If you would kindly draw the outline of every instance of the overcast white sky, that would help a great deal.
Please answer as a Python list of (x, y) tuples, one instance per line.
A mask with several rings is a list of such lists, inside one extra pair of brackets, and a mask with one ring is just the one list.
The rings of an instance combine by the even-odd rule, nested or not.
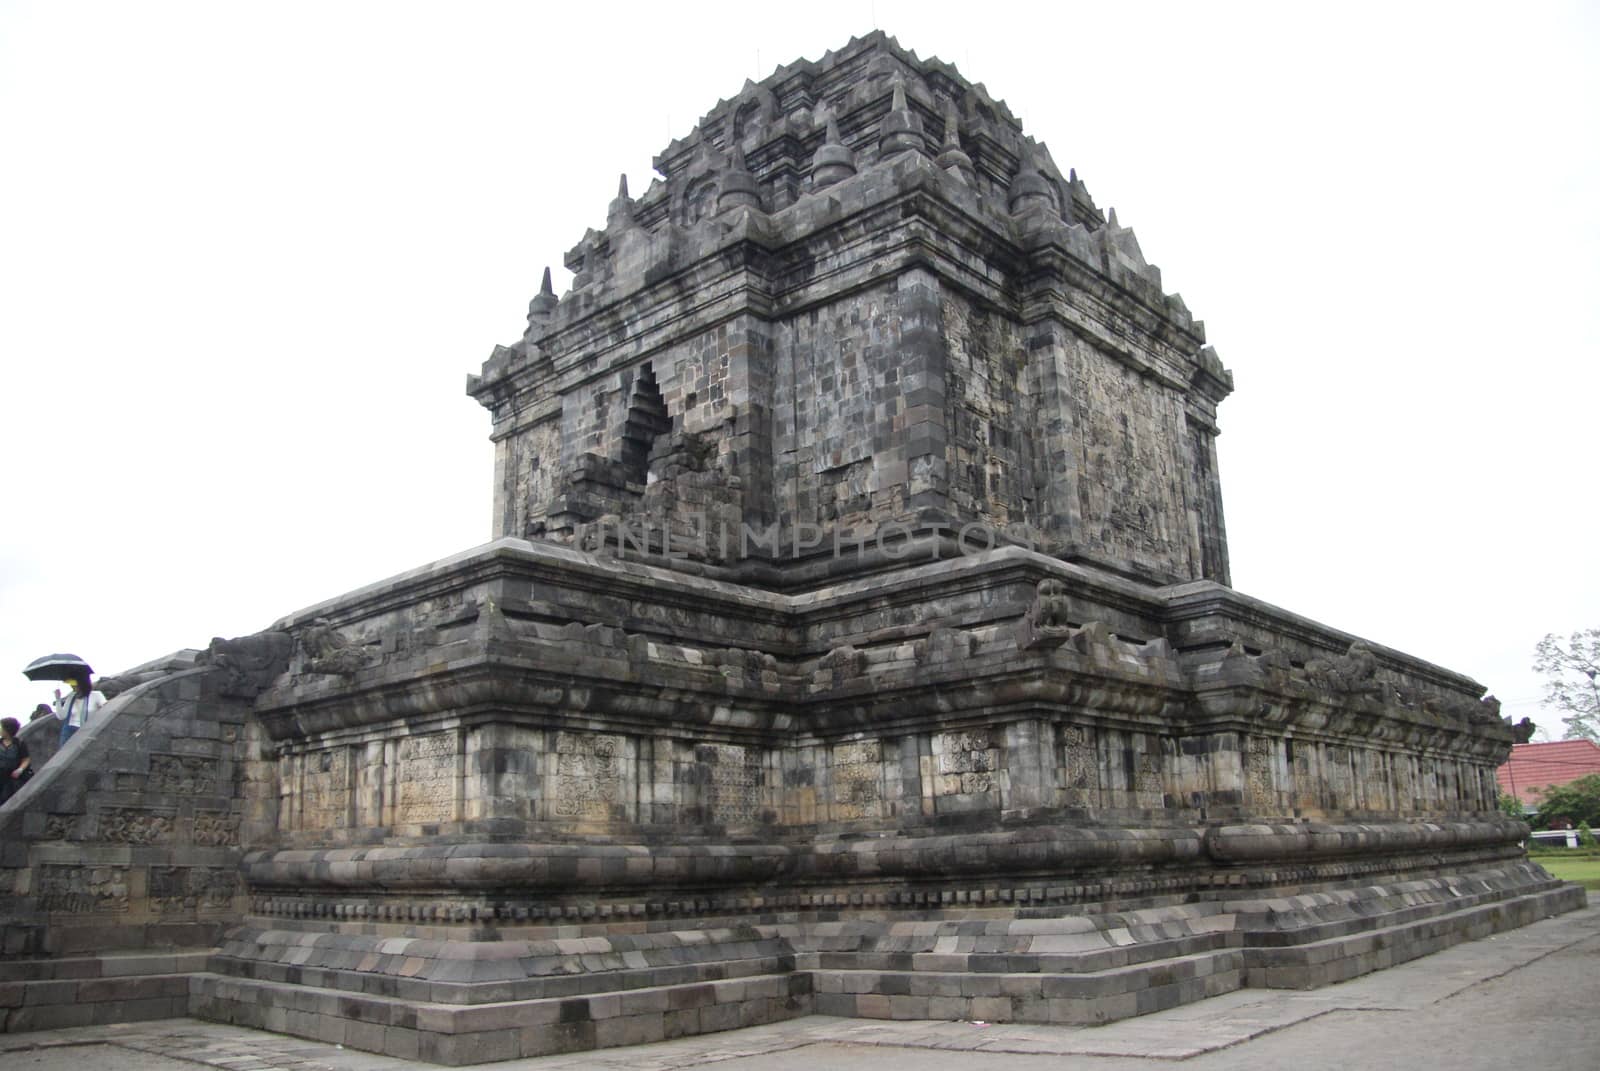
[(20, 717), (51, 692), (18, 672), (36, 655), (67, 649), (111, 673), (179, 648), (258, 630), (290, 611), (487, 540), (492, 468), (488, 415), (462, 392), (494, 344), (514, 341), (539, 278), (591, 226), (601, 226), (620, 171), (642, 192), (653, 155), (744, 82), (878, 26), (984, 83), (1138, 235), (1145, 254), (1200, 318), (1238, 386), (1222, 410), (1221, 464), (1235, 585), (1244, 592), (1471, 675), (1560, 737), (1559, 717), (1539, 711), (1531, 650), (1544, 633), (1600, 625), (1596, 473), (1600, 265), (1600, 5), (1066, 3), (1047, 7), (887, 2), (781, 4), (0, 3), (0, 491), (8, 505), (1, 543), (0, 710)]

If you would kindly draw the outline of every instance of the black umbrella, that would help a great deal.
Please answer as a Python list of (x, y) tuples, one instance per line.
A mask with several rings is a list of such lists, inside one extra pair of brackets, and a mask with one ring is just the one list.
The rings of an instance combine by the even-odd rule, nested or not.
[(32, 681), (64, 681), (70, 678), (82, 681), (92, 673), (91, 667), (80, 657), (72, 654), (58, 653), (39, 658), (30, 663), (22, 672)]

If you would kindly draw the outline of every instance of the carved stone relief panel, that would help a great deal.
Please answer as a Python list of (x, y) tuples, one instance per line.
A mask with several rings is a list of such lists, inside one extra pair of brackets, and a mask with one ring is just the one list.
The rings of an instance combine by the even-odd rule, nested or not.
[(1099, 769), (1092, 729), (1076, 726), (1061, 726), (1057, 733), (1062, 745), (1062, 783), (1065, 806), (1090, 807), (1099, 805)]
[(1308, 742), (1298, 742), (1293, 748), (1292, 776), (1295, 808), (1311, 810), (1319, 807), (1318, 787), (1314, 771), (1314, 751), (1315, 745)]
[(882, 746), (880, 741), (871, 740), (837, 744), (831, 750), (831, 772), (832, 788), (831, 813), (834, 820), (844, 820), (881, 817), (883, 812), (883, 791)]
[(759, 820), (760, 806), (760, 750), (737, 745), (716, 744), (696, 746), (696, 758), (708, 768), (711, 793), (710, 815), (713, 822), (729, 825), (751, 824)]
[(436, 732), (406, 737), (400, 742), (397, 759), (395, 824), (428, 824), (450, 822), (456, 818), (457, 772), (457, 741), (454, 732)]
[(170, 843), (172, 839), (175, 815), (129, 809), (106, 809), (98, 814), (99, 840), (142, 845)]
[(996, 791), (996, 773), (999, 763), (999, 750), (994, 745), (991, 731), (984, 729), (935, 734), (931, 743), (937, 767), (933, 795), (977, 794)]
[(339, 747), (306, 753), (302, 758), (300, 817), (299, 828), (305, 830), (322, 830), (347, 826), (349, 817), (350, 760), (348, 748)]
[(1160, 808), (1165, 806), (1165, 788), (1163, 779), (1162, 756), (1159, 752), (1147, 751), (1136, 753), (1135, 782), (1134, 788), (1136, 804), (1142, 808)]
[(625, 737), (614, 735), (563, 732), (557, 734), (555, 794), (552, 806), (555, 817), (598, 819), (626, 818), (627, 798), (624, 787)]
[(217, 760), (194, 756), (157, 754), (151, 756), (148, 788), (154, 792), (188, 796), (217, 794)]
[(1348, 749), (1342, 746), (1328, 746), (1325, 751), (1324, 758), (1326, 778), (1330, 797), (1329, 806), (1333, 810), (1348, 809), (1354, 805), (1350, 761)]
[(240, 815), (221, 812), (202, 812), (195, 813), (193, 839), (197, 845), (211, 847), (233, 847), (239, 844)]
[(1412, 756), (1402, 753), (1395, 753), (1390, 756), (1398, 808), (1403, 811), (1413, 807), (1416, 790), (1414, 771), (1415, 761)]
[(176, 866), (172, 867), (152, 867), (149, 872), (149, 896), (152, 910), (162, 914), (171, 914), (185, 911), (208, 912), (225, 911), (229, 909), (238, 890), (239, 879), (237, 872), (227, 868)]
[(1275, 741), (1267, 737), (1253, 736), (1248, 739), (1245, 762), (1246, 798), (1251, 808), (1260, 811), (1276, 811), (1277, 803), (1273, 774), (1273, 759), (1275, 748)]
[(39, 910), (74, 914), (126, 912), (129, 905), (129, 885), (128, 868), (123, 866), (87, 866), (45, 864), (35, 869)]

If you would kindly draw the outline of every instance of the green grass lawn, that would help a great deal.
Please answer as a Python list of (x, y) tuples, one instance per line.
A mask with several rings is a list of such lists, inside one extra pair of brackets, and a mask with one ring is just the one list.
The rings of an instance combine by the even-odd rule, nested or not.
[(1557, 855), (1540, 854), (1535, 860), (1553, 876), (1562, 880), (1580, 883), (1587, 889), (1600, 891), (1600, 859), (1591, 858), (1579, 859), (1564, 859)]

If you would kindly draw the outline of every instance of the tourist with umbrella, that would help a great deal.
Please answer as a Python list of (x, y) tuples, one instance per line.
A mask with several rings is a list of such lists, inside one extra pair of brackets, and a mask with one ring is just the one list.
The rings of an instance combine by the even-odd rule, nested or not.
[(92, 669), (83, 659), (71, 654), (53, 654), (37, 659), (26, 667), (23, 672), (30, 680), (61, 680), (71, 688), (67, 696), (56, 700), (55, 713), (60, 721), (60, 746), (65, 746), (68, 741), (106, 701), (104, 695), (92, 689)]

